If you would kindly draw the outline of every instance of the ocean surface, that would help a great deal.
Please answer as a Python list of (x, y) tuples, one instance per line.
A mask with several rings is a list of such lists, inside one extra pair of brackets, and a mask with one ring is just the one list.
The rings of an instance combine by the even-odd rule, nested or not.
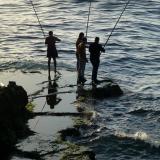
[[(83, 139), (79, 139), (79, 143), (90, 147), (96, 154), (96, 160), (103, 160), (156, 160), (160, 160), (160, 0), (131, 0), (112, 35), (105, 49), (105, 53), (102, 53), (98, 76), (99, 79), (111, 78), (118, 83), (124, 92), (123, 96), (116, 98), (112, 98), (104, 100), (95, 100), (93, 104), (95, 110), (98, 114), (95, 126), (99, 126), (98, 131)], [(0, 72), (13, 72), (18, 70), (25, 71), (36, 71), (47, 70), (46, 46), (44, 44), (44, 37), (31, 4), (29, 0), (0, 0)], [(57, 61), (58, 69), (75, 72), (76, 61), (75, 52), (75, 42), (78, 36), (79, 32), (86, 32), (89, 5), (89, 1), (85, 0), (34, 0), (33, 2), (46, 36), (51, 29), (56, 36), (60, 38), (61, 42), (57, 44), (57, 48), (59, 55)], [(95, 36), (99, 36), (101, 44), (105, 43), (124, 7), (127, 1), (125, 0), (93, 0), (91, 6), (90, 18), (88, 32), (88, 42), (93, 41)], [(88, 80), (90, 79), (92, 67), (88, 62), (85, 73)], [(95, 128), (90, 128), (86, 134), (92, 133)]]

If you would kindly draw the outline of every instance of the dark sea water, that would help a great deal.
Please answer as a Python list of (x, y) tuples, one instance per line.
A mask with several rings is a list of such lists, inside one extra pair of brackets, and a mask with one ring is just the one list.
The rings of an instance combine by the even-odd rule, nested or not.
[[(101, 55), (101, 62), (98, 77), (102, 79), (107, 77), (112, 79), (121, 86), (124, 92), (123, 96), (116, 98), (112, 98), (105, 100), (96, 100), (92, 102), (95, 110), (98, 114), (95, 126), (99, 126), (95, 133), (95, 128), (89, 128), (90, 136), (80, 140), (80, 143), (93, 149), (96, 154), (96, 159), (101, 160), (123, 160), (127, 159), (134, 160), (160, 160), (160, 54), (160, 0), (131, 0), (129, 4), (108, 43), (105, 48), (106, 52)], [(47, 70), (46, 48), (44, 44), (44, 38), (29, 0), (0, 0), (0, 72), (20, 70), (26, 71), (31, 70)], [(75, 42), (79, 33), (86, 30), (89, 2), (85, 0), (33, 0), (35, 6), (46, 36), (51, 29), (62, 41), (56, 45), (59, 52), (58, 67), (60, 69), (75, 72), (76, 59), (75, 56)], [(95, 36), (99, 36), (101, 43), (105, 43), (109, 35), (125, 5), (126, 0), (93, 0), (92, 3), (90, 19), (88, 31), (88, 41), (93, 41)], [(87, 63), (86, 70), (86, 77), (90, 80), (91, 70), (91, 65)]]

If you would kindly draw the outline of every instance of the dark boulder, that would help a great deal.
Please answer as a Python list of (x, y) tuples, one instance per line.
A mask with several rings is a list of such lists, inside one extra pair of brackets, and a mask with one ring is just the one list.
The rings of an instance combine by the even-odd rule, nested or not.
[(61, 139), (61, 140), (65, 141), (67, 137), (76, 137), (80, 136), (80, 131), (78, 129), (74, 128), (69, 128), (59, 131)]
[(0, 87), (0, 144), (1, 154), (2, 152), (5, 156), (9, 154), (12, 149), (14, 148), (14, 144), (16, 143), (18, 139), (24, 137), (27, 131), (27, 135), (29, 130), (27, 124), (26, 126), (27, 121), (30, 116), (30, 114), (28, 110), (27, 110), (25, 106), (26, 106), (28, 102), (28, 98), (27, 93), (21, 86), (17, 86), (15, 82), (10, 82), (7, 87)]
[(99, 81), (98, 84), (92, 84), (92, 86), (91, 88), (89, 84), (89, 87), (85, 87), (81, 85), (82, 86), (78, 86), (77, 91), (77, 98), (82, 97), (88, 97), (99, 98), (97, 99), (112, 97), (119, 96), (123, 94), (123, 92), (119, 86), (119, 85), (110, 80), (101, 80), (103, 81)]
[(101, 82), (97, 85), (92, 87), (92, 89), (90, 90), (93, 97), (98, 98), (105, 98), (110, 97), (119, 96), (123, 94), (123, 92), (119, 86), (118, 84), (110, 82), (109, 83), (104, 81), (101, 83)]

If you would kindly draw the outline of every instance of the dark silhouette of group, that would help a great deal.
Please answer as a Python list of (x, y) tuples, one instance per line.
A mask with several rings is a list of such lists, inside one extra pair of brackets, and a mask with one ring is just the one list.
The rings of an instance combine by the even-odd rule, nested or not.
[[(76, 50), (77, 64), (77, 68), (78, 74), (77, 83), (81, 83), (83, 84), (86, 80), (86, 78), (84, 76), (85, 66), (88, 61), (86, 57), (86, 51), (87, 45), (86, 47), (87, 41), (86, 37), (85, 37), (83, 32), (81, 32), (76, 42)], [(93, 84), (97, 84), (98, 82), (97, 77), (98, 69), (100, 62), (100, 58), (101, 52), (105, 52), (105, 50), (99, 42), (99, 37), (95, 37), (95, 41), (92, 43), (90, 43), (89, 47), (90, 57), (90, 61), (93, 67), (92, 72), (92, 82)]]
[[(88, 61), (86, 54), (87, 42), (87, 38), (85, 37), (83, 32), (80, 32), (76, 42), (76, 54), (77, 62), (76, 67), (78, 74), (77, 79), (77, 83), (79, 84), (83, 84), (86, 82), (86, 78), (84, 76), (85, 68), (86, 64)], [(97, 75), (100, 62), (100, 58), (101, 52), (105, 52), (105, 50), (99, 42), (99, 37), (95, 37), (95, 38), (94, 42), (89, 44), (88, 49), (89, 47), (90, 57), (90, 61), (93, 67), (92, 72), (92, 82), (93, 84), (97, 84), (99, 82), (97, 79)], [(45, 43), (47, 46), (48, 67), (48, 73), (50, 77), (50, 63), (52, 58), (53, 58), (54, 64), (54, 71), (56, 75), (56, 59), (58, 56), (58, 54), (55, 43), (61, 41), (60, 39), (55, 36), (54, 36), (52, 31), (49, 31), (49, 36), (45, 39)]]

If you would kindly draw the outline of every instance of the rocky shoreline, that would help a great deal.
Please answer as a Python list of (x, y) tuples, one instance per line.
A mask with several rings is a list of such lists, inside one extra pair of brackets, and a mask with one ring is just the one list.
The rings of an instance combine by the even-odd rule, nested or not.
[[(0, 102), (1, 106), (0, 111), (0, 128), (1, 126), (0, 146), (4, 154), (4, 157), (8, 157), (12, 155), (23, 158), (23, 157), (33, 159), (46, 159), (46, 156), (50, 156), (56, 154), (62, 155), (58, 159), (64, 160), (68, 159), (83, 160), (83, 159), (90, 160), (95, 160), (96, 158), (95, 152), (79, 144), (75, 141), (80, 138), (83, 138), (83, 130), (87, 130), (91, 125), (94, 115), (95, 114), (93, 110), (89, 110), (87, 106), (88, 99), (101, 99), (111, 97), (119, 96), (123, 94), (123, 92), (119, 86), (119, 85), (109, 79), (105, 80), (101, 80), (97, 86), (89, 84), (83, 85), (72, 85), (64, 87), (58, 88), (61, 91), (62, 95), (65, 95), (65, 88), (75, 89), (76, 87), (76, 92), (68, 92), (69, 95), (74, 94), (76, 99), (74, 105), (69, 99), (69, 103), (71, 106), (71, 102), (75, 107), (75, 111), (69, 112), (62, 109), (60, 112), (42, 111), (38, 112), (32, 110), (32, 104), (28, 102), (28, 98), (27, 93), (24, 88), (15, 84), (15, 82), (10, 82), (7, 87), (0, 87)], [(19, 149), (16, 145), (19, 140), (30, 136), (36, 134), (36, 130), (30, 128), (28, 122), (30, 119), (34, 119), (37, 117), (45, 117), (43, 118), (52, 117), (67, 117), (71, 118), (74, 123), (73, 126), (67, 127), (58, 131), (58, 136), (52, 143), (57, 146), (62, 146), (57, 150), (52, 149), (43, 153), (39, 151), (28, 151)], [(51, 90), (54, 91), (48, 94), (52, 97), (52, 101), (55, 92), (58, 93), (57, 90)], [(36, 95), (39, 93), (37, 91)]]

